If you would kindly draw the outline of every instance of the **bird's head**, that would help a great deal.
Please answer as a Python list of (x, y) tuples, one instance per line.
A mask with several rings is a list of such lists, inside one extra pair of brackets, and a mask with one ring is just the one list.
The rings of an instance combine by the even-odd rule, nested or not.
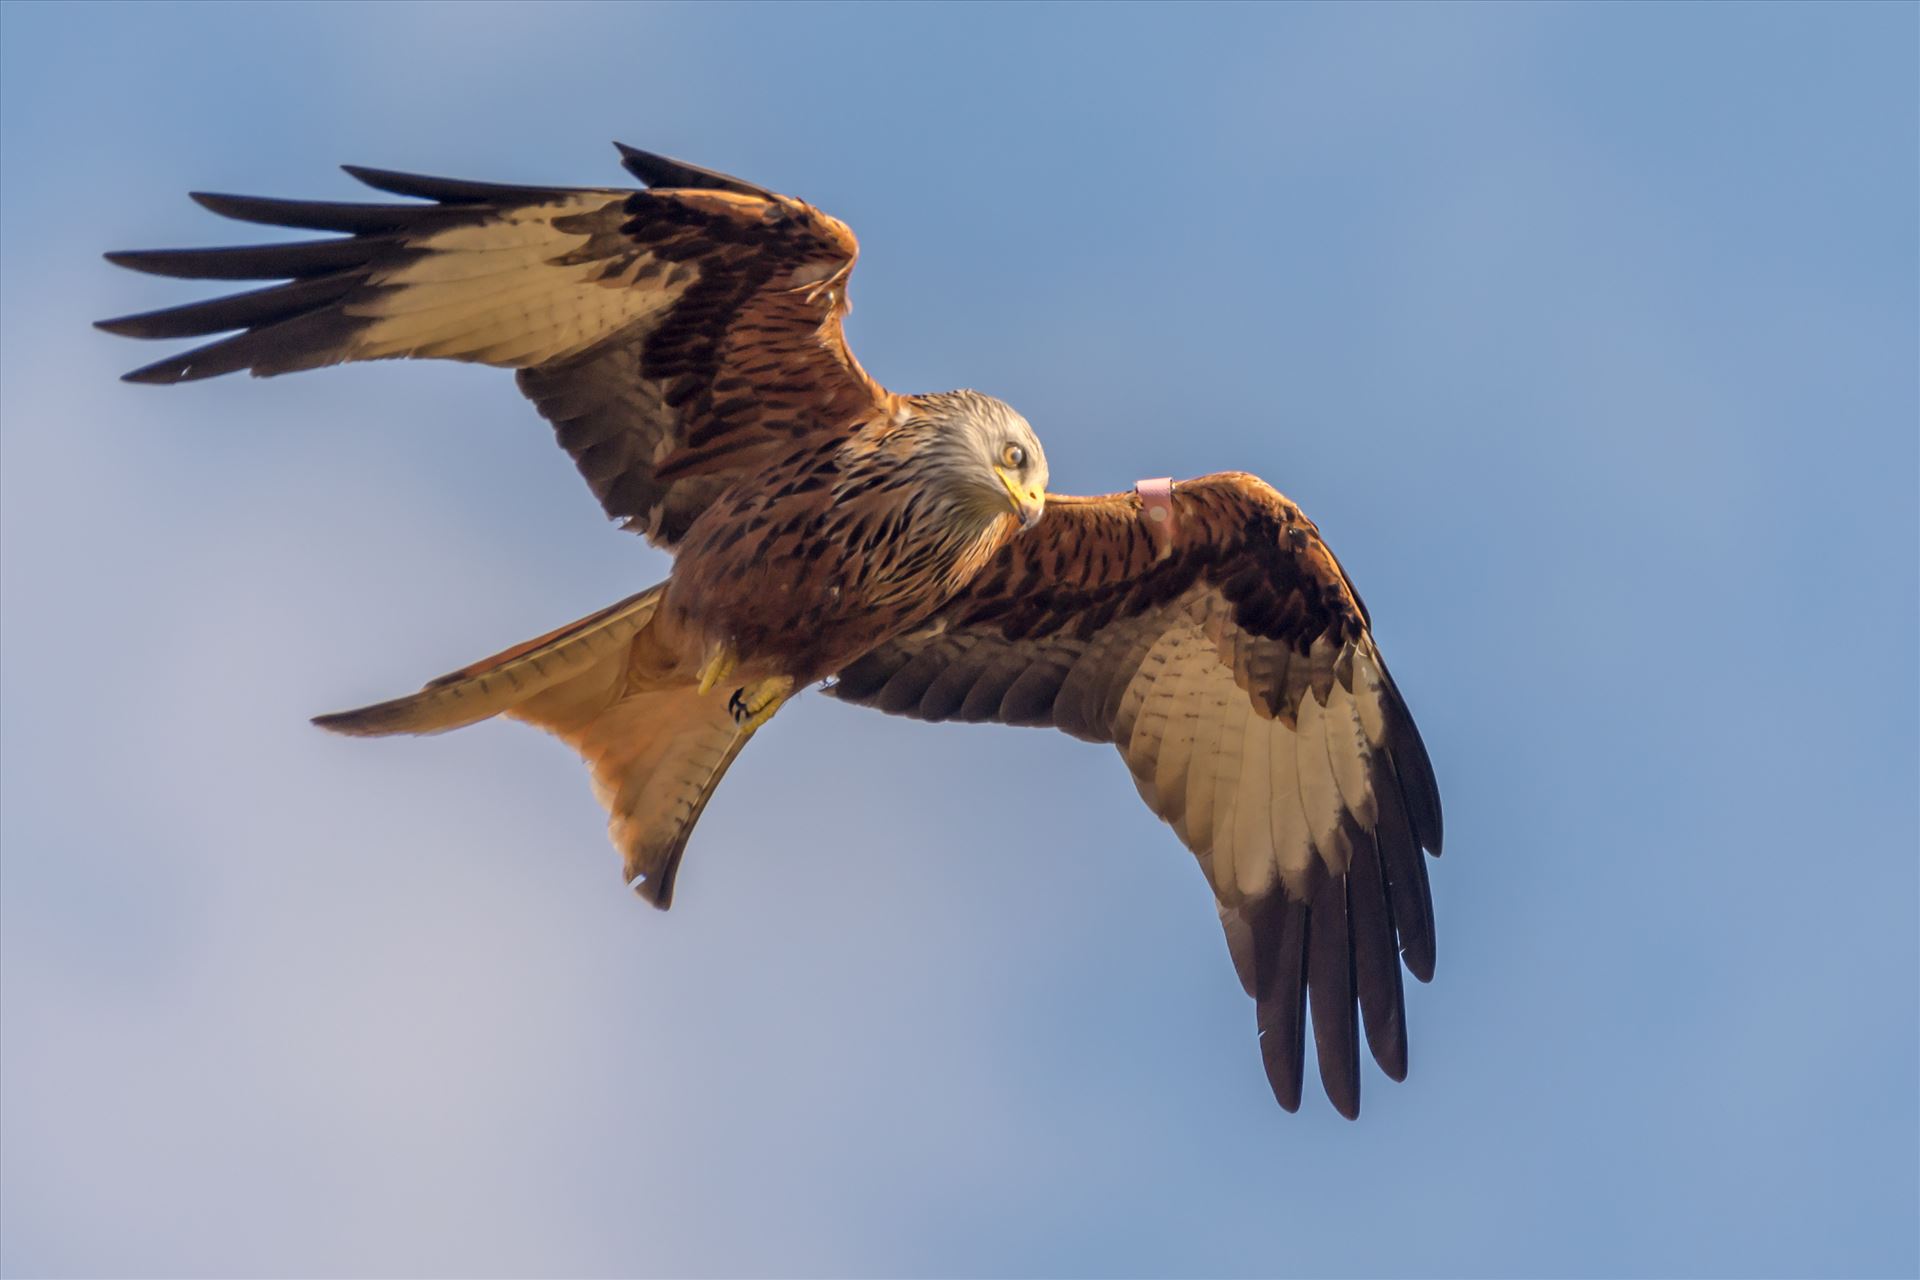
[(1043, 449), (1028, 422), (1004, 402), (976, 392), (959, 391), (917, 398), (921, 415), (931, 429), (923, 449), (937, 471), (937, 479), (961, 509), (984, 521), (1012, 512), (1026, 530), (1038, 522), (1044, 512), (1048, 469)]

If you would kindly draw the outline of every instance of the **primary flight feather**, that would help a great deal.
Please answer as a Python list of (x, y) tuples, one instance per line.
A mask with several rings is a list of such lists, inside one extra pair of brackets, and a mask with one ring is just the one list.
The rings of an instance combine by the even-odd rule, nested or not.
[(126, 375), (134, 383), (176, 383), (244, 370), (263, 376), (355, 360), (434, 356), (511, 368), (608, 513), (675, 555), (669, 580), (598, 613), (426, 685), (418, 694), (316, 721), (346, 734), (432, 733), (504, 714), (553, 732), (583, 755), (635, 891), (666, 908), (689, 834), (738, 750), (801, 687), (824, 680), (836, 698), (915, 718), (1046, 726), (1119, 747), (1143, 798), (1195, 854), (1214, 891), (1236, 971), (1255, 1002), (1265, 1071), (1282, 1107), (1300, 1104), (1308, 1010), (1325, 1092), (1345, 1116), (1358, 1114), (1360, 1033), (1389, 1077), (1405, 1078), (1407, 1056), (1401, 964), (1424, 982), (1434, 970), (1434, 926), (1423, 852), (1441, 851), (1440, 799), (1421, 739), (1372, 639), (1366, 609), (1311, 521), (1259, 478), (1234, 472), (1088, 499), (1046, 493), (1046, 456), (1027, 422), (1005, 403), (971, 391), (901, 397), (881, 388), (853, 358), (841, 329), (857, 243), (846, 225), (806, 204), (734, 178), (622, 146), (623, 164), (647, 189), (569, 189), (473, 183), (350, 167), (352, 176), (407, 203), (353, 204), (197, 194), (199, 203), (230, 218), (337, 235), (294, 243), (108, 254), (126, 268), (194, 279), (284, 281), (249, 292), (100, 323), (106, 331), (141, 338), (222, 337)]

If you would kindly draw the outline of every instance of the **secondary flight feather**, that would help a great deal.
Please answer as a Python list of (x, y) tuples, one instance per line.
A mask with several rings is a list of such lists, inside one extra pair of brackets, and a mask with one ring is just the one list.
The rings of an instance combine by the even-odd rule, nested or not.
[(1119, 749), (1145, 802), (1196, 856), (1215, 893), (1234, 966), (1255, 1006), (1265, 1071), (1282, 1107), (1300, 1105), (1309, 1019), (1323, 1088), (1342, 1115), (1358, 1114), (1360, 1036), (1386, 1075), (1404, 1079), (1408, 1062), (1401, 966), (1424, 982), (1434, 971), (1434, 923), (1424, 856), (1441, 852), (1441, 806), (1428, 757), (1347, 575), (1300, 509), (1256, 477), (1231, 472), (1095, 498), (1047, 494), (1047, 458), (1029, 424), (1007, 404), (972, 391), (896, 396), (861, 369), (841, 331), (857, 243), (846, 225), (805, 203), (722, 174), (622, 146), (623, 163), (645, 189), (572, 189), (476, 183), (349, 167), (353, 177), (404, 202), (364, 204), (196, 194), (201, 205), (230, 218), (332, 235), (289, 243), (107, 254), (132, 270), (195, 279), (280, 282), (228, 296), (100, 323), (126, 337), (213, 339), (126, 375), (134, 383), (176, 383), (241, 371), (267, 376), (360, 359), (445, 358), (511, 368), (609, 515), (675, 555), (668, 581), (393, 701), (316, 720), (348, 734), (434, 733), (503, 714), (553, 732), (584, 758), (633, 889), (665, 909), (691, 831), (736, 754), (797, 691), (819, 681), (838, 699), (916, 718), (1047, 726)]

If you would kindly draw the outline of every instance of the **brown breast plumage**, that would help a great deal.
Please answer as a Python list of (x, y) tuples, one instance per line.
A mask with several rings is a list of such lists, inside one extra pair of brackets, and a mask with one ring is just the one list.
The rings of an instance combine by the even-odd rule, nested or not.
[(844, 443), (809, 446), (779, 459), (751, 484), (736, 485), (720, 495), (687, 532), (665, 600), (666, 625), (684, 637), (677, 646), (691, 660), (721, 644), (737, 655), (742, 673), (787, 676), (802, 684), (819, 681), (882, 643), (916, 626), (962, 588), (1013, 534), (1017, 523), (1010, 514), (982, 522), (964, 518), (925, 481), (911, 441), (890, 423), (875, 424)]

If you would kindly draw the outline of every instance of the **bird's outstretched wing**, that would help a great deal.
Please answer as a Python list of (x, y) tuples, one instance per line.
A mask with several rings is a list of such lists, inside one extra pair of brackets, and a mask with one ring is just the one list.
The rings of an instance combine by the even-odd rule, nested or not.
[(1310, 1004), (1322, 1081), (1333, 1104), (1349, 1118), (1359, 1111), (1358, 1026), (1386, 1074), (1404, 1079), (1407, 1049), (1399, 958), (1420, 981), (1430, 979), (1435, 959), (1431, 901), (1421, 848), (1439, 854), (1442, 834), (1438, 794), (1425, 748), (1370, 636), (1367, 612), (1314, 526), (1286, 499), (1253, 476), (1225, 473), (1175, 485), (1164, 524), (1144, 520), (1140, 496), (1051, 497), (1040, 525), (1012, 543), (920, 633), (885, 645), (841, 671), (832, 691), (839, 699), (917, 718), (1049, 726), (1119, 747), (1145, 800), (1195, 854), (1211, 881), (1239, 977), (1256, 1001), (1265, 1069), (1280, 1105), (1295, 1110), (1302, 1094), (1305, 1011)]
[(244, 370), (265, 376), (348, 361), (406, 357), (445, 358), (517, 369), (521, 388), (550, 422), (609, 515), (669, 547), (732, 477), (817, 433), (842, 433), (894, 410), (897, 401), (866, 374), (846, 346), (841, 325), (857, 243), (848, 227), (808, 205), (720, 174), (622, 146), (624, 164), (651, 189), (560, 189), (484, 184), (349, 167), (347, 172), (377, 190), (430, 203), (354, 204), (198, 194), (196, 201), (227, 218), (345, 236), (240, 247), (111, 253), (108, 260), (143, 272), (194, 279), (287, 281), (270, 287), (99, 323), (108, 332), (142, 338), (225, 337), (126, 374), (130, 382), (173, 383)]

